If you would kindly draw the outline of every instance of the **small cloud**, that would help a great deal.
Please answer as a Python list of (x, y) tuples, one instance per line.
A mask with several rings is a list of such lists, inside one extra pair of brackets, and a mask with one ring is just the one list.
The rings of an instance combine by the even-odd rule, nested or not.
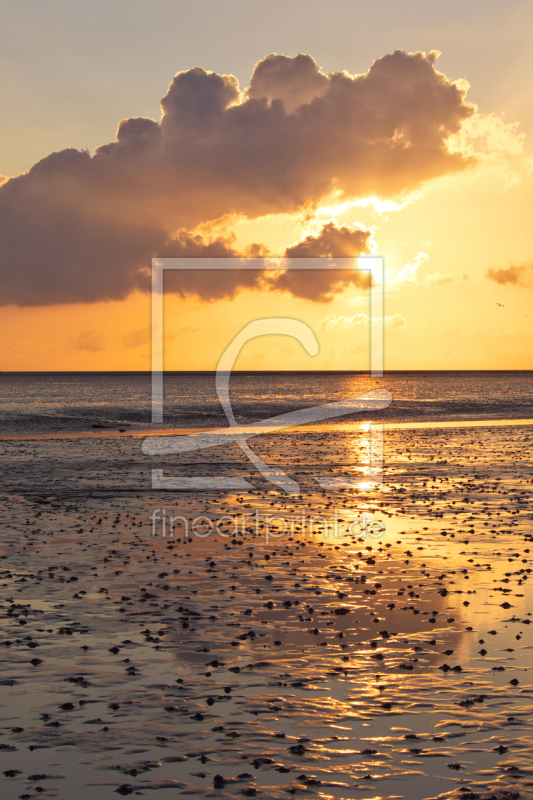
[(452, 282), (451, 278), (443, 275), (437, 271), (435, 273), (431, 274), (425, 276), (424, 281), (428, 285), (432, 283), (436, 283), (437, 285), (441, 285)]
[(508, 268), (496, 269), (489, 269), (487, 272), (487, 278), (495, 282), (500, 285), (504, 285), (508, 284), (515, 285), (528, 286), (529, 282), (526, 278), (528, 272), (532, 272), (533, 264), (518, 265), (520, 266), (512, 265)]
[(400, 329), (406, 327), (406, 320), (400, 315), (396, 314), (392, 316), (386, 316), (384, 320), (385, 324), (385, 328), (396, 329)]
[[(319, 330), (338, 330), (343, 331), (351, 329), (359, 325), (369, 326), (370, 322), (369, 315), (362, 313), (357, 313), (350, 317), (330, 315), (322, 320), (319, 325)], [(384, 318), (378, 317), (372, 319), (372, 325), (384, 324), (384, 328), (395, 329), (406, 327), (406, 320), (401, 315), (395, 314)]]
[(331, 330), (335, 329), (340, 330), (348, 330), (360, 324), (367, 325), (369, 324), (369, 316), (363, 313), (357, 313), (350, 317), (331, 315), (322, 320), (319, 325), (319, 330)]
[(418, 272), (422, 264), (426, 262), (429, 257), (427, 253), (419, 250), (416, 257), (399, 269), (393, 269), (386, 274), (385, 288), (391, 290), (395, 290), (409, 284), (416, 284), (418, 281)]
[(122, 340), (124, 344), (127, 348), (135, 348), (147, 344), (150, 338), (150, 329), (146, 327), (141, 329), (127, 333)]
[(106, 337), (102, 334), (95, 331), (86, 331), (81, 333), (76, 337), (71, 340), (72, 345), (78, 350), (82, 351), (97, 352), (101, 351), (104, 349)]

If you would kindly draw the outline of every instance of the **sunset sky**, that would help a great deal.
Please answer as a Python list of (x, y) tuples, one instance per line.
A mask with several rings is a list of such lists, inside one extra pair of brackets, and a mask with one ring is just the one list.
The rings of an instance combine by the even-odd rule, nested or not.
[[(94, 0), (90, 5), (54, 0), (1, 3), (0, 253), (0, 370), (150, 370), (150, 266), (152, 257), (326, 256), (335, 257), (379, 255), (385, 259), (385, 369), (533, 369), (533, 171), (532, 4), (528, 2), (395, 0), (187, 0)], [(357, 270), (340, 285), (310, 274), (305, 281), (265, 273), (227, 274), (222, 285), (197, 273), (180, 286), (171, 278), (166, 299), (166, 366), (170, 369), (212, 369), (233, 335), (248, 321), (261, 317), (293, 317), (309, 323), (320, 341), (321, 354), (311, 359), (296, 342), (275, 340), (247, 345), (237, 365), (243, 369), (364, 369), (368, 367), (368, 285)]]

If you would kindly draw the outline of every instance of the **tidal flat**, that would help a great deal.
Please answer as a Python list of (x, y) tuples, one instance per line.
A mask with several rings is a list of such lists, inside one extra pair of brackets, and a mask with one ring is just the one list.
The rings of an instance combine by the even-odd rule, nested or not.
[[(386, 429), (382, 485), (365, 480), (366, 431), (358, 428), (300, 431), (257, 437), (253, 449), (299, 482), (301, 495), (290, 497), (252, 472), (244, 454), (234, 445), (159, 462), (142, 455), (140, 438), (134, 435), (3, 440), (2, 531), (0, 562), (2, 634), (0, 638), (0, 754), (3, 798), (59, 798), (75, 800), (124, 796), (241, 798), (326, 798), (366, 800), (533, 797), (532, 497), (532, 424)], [(246, 475), (256, 489), (244, 493), (156, 491), (151, 488), (151, 469), (164, 469), (166, 475)], [(178, 516), (172, 538), (159, 520)], [(370, 532), (360, 526), (362, 515), (381, 524)], [(206, 523), (184, 528), (202, 515), (213, 522), (214, 531)], [(320, 488), (316, 476), (330, 478), (332, 489)]]

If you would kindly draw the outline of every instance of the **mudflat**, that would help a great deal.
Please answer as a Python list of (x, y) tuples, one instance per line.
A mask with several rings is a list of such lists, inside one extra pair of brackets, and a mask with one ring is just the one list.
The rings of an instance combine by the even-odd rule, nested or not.
[[(495, 425), (385, 429), (383, 484), (377, 486), (365, 475), (366, 431), (342, 428), (291, 432), (256, 438), (254, 449), (299, 482), (303, 493), (291, 498), (255, 474), (234, 444), (161, 462), (142, 455), (140, 439), (132, 435), (2, 441), (2, 536), (0, 572), (2, 631), (0, 646), (2, 797), (89, 799), (122, 795), (215, 797), (400, 798), (533, 797), (531, 704), (533, 699), (531, 450), (533, 425)], [(151, 468), (169, 475), (244, 475), (256, 488), (246, 493), (156, 491), (151, 488)], [(333, 480), (329, 491), (317, 485), (317, 476)]]

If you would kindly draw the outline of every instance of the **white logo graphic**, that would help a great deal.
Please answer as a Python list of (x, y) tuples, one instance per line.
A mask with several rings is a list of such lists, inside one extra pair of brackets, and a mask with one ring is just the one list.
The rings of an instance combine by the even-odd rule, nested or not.
[[(280, 469), (266, 464), (247, 443), (249, 439), (260, 434), (271, 433), (297, 426), (314, 423), (350, 414), (383, 409), (389, 406), (392, 400), (391, 394), (385, 390), (373, 390), (359, 397), (290, 412), (246, 425), (239, 425), (235, 418), (229, 396), (229, 383), (232, 370), (240, 351), (246, 342), (256, 337), (275, 334), (290, 336), (298, 340), (311, 357), (318, 353), (319, 347), (315, 334), (309, 326), (300, 321), (288, 318), (270, 318), (251, 322), (239, 333), (224, 352), (218, 363), (215, 382), (217, 395), (228, 420), (229, 427), (195, 434), (176, 436), (157, 436), (145, 438), (142, 447), (143, 453), (154, 456), (192, 452), (235, 441), (265, 479), (291, 495), (299, 495), (301, 486)], [(152, 470), (152, 487), (158, 489), (201, 490), (246, 490), (256, 488), (242, 477), (163, 477), (163, 470)], [(370, 445), (370, 477), (374, 480), (381, 478), (382, 460), (382, 440), (379, 436)], [(324, 488), (353, 485), (353, 481), (333, 478), (328, 479), (314, 478)]]

